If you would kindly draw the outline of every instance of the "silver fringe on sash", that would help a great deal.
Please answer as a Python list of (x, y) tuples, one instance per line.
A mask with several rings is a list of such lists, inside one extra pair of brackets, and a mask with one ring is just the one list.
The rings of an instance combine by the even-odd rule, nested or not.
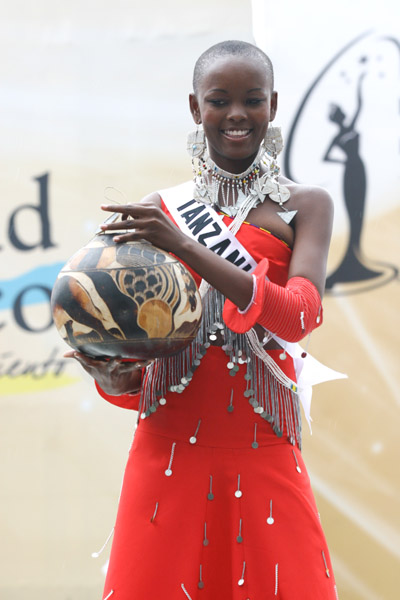
[(143, 383), (139, 411), (140, 418), (146, 418), (156, 411), (159, 405), (165, 404), (165, 394), (169, 391), (181, 394), (190, 383), (207, 350), (220, 333), (224, 342), (221, 349), (227, 354), (227, 365), (231, 376), (235, 376), (239, 369), (239, 364), (246, 364), (246, 389), (244, 393), (255, 413), (270, 423), (276, 435), (281, 438), (286, 427), (288, 439), (292, 445), (298, 445), (301, 449), (301, 418), (299, 398), (296, 383), (291, 380), (263, 348), (254, 330), (241, 334), (234, 333), (222, 322), (221, 318), (225, 297), (211, 286), (203, 298), (203, 313), (201, 325), (194, 341), (184, 350), (173, 356), (155, 359), (147, 368)]

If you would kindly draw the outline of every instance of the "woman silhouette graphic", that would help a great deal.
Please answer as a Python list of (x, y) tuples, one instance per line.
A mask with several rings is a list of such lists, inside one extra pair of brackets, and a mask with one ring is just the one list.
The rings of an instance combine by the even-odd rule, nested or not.
[[(331, 142), (324, 156), (323, 161), (344, 164), (343, 185), (344, 200), (349, 219), (350, 229), (348, 245), (341, 263), (338, 267), (326, 280), (326, 289), (330, 289), (337, 283), (344, 283), (365, 280), (380, 276), (381, 273), (370, 269), (363, 264), (363, 256), (360, 248), (360, 244), (365, 208), (366, 186), (366, 174), (364, 164), (359, 152), (360, 135), (356, 129), (356, 124), (362, 108), (361, 86), (366, 73), (362, 73), (359, 78), (357, 89), (357, 105), (355, 113), (349, 125), (345, 124), (346, 116), (339, 105), (332, 104), (329, 116), (330, 120), (338, 125), (339, 130)], [(340, 148), (345, 156), (341, 159), (331, 156), (332, 151), (335, 147)]]

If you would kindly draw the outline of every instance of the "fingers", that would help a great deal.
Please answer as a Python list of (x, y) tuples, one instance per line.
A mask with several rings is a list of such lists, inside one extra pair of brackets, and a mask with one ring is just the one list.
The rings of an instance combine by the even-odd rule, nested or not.
[(90, 357), (75, 350), (71, 350), (64, 353), (64, 358), (73, 358), (79, 362), (82, 366), (96, 368), (100, 364), (106, 363), (105, 359), (99, 358), (94, 359)]
[(142, 234), (128, 233), (129, 234), (124, 234), (115, 236), (114, 235), (113, 240), (118, 243), (122, 243), (129, 242), (138, 241), (146, 237)]
[(138, 225), (136, 224), (133, 218), (129, 218), (131, 219), (128, 219), (111, 223), (104, 223), (100, 225), (100, 229), (104, 231), (108, 231), (124, 229), (131, 229)]
[(150, 208), (156, 208), (156, 205), (149, 203), (135, 203), (137, 204), (117, 205), (110, 205), (102, 204), (101, 209), (107, 212), (119, 213), (128, 215), (133, 216), (139, 216), (143, 214)]
[(145, 359), (134, 362), (116, 357), (110, 359), (96, 358), (92, 358), (75, 350), (65, 351), (63, 358), (74, 358), (83, 365), (88, 367), (97, 368), (106, 364), (110, 370), (112, 369), (119, 368), (123, 365), (130, 369), (141, 369), (146, 367), (153, 362), (153, 359)]

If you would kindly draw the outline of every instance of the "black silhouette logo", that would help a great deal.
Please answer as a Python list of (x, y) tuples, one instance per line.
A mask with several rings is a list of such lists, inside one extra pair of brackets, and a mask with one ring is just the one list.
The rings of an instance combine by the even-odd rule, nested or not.
[[(336, 67), (339, 79), (335, 90), (337, 97), (337, 88), (343, 89), (344, 102), (331, 103), (326, 108), (326, 114), (332, 124), (336, 125), (336, 132), (328, 143), (319, 160), (328, 163), (337, 163), (341, 164), (342, 193), (349, 226), (349, 231), (346, 249), (339, 265), (327, 277), (326, 290), (338, 294), (348, 294), (367, 290), (385, 284), (399, 275), (397, 266), (366, 258), (361, 245), (367, 193), (367, 169), (360, 150), (361, 138), (369, 124), (360, 127), (359, 122), (363, 112), (365, 92), (364, 88), (369, 72), (375, 69), (377, 76), (384, 78), (385, 74), (383, 62), (384, 56), (379, 50), (381, 44), (388, 44), (395, 49), (397, 64), (397, 79), (400, 62), (400, 41), (392, 37), (376, 36), (369, 31), (356, 38), (339, 51), (324, 68), (309, 88), (300, 105), (290, 130), (286, 148), (284, 169), (288, 177), (293, 179), (291, 153), (294, 139), (307, 105), (312, 101), (312, 97), (326, 79), (326, 75)], [(373, 36), (373, 44), (361, 46), (362, 50), (358, 51), (360, 42)], [(382, 131), (382, 135), (396, 135), (395, 127), (390, 131)], [(379, 173), (373, 172), (373, 177), (379, 177)], [(345, 65), (347, 56), (349, 64)], [(349, 105), (349, 109), (343, 107)]]

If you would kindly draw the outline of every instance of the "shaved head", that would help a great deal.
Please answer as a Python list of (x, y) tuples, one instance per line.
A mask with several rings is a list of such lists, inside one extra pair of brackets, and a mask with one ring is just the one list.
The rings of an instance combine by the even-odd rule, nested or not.
[(274, 76), (272, 63), (268, 56), (259, 48), (247, 42), (235, 40), (229, 40), (213, 45), (200, 56), (195, 65), (193, 76), (193, 90), (196, 95), (200, 83), (210, 65), (217, 59), (231, 56), (245, 58), (259, 62), (265, 66), (267, 76), (270, 80), (272, 90), (274, 85)]

